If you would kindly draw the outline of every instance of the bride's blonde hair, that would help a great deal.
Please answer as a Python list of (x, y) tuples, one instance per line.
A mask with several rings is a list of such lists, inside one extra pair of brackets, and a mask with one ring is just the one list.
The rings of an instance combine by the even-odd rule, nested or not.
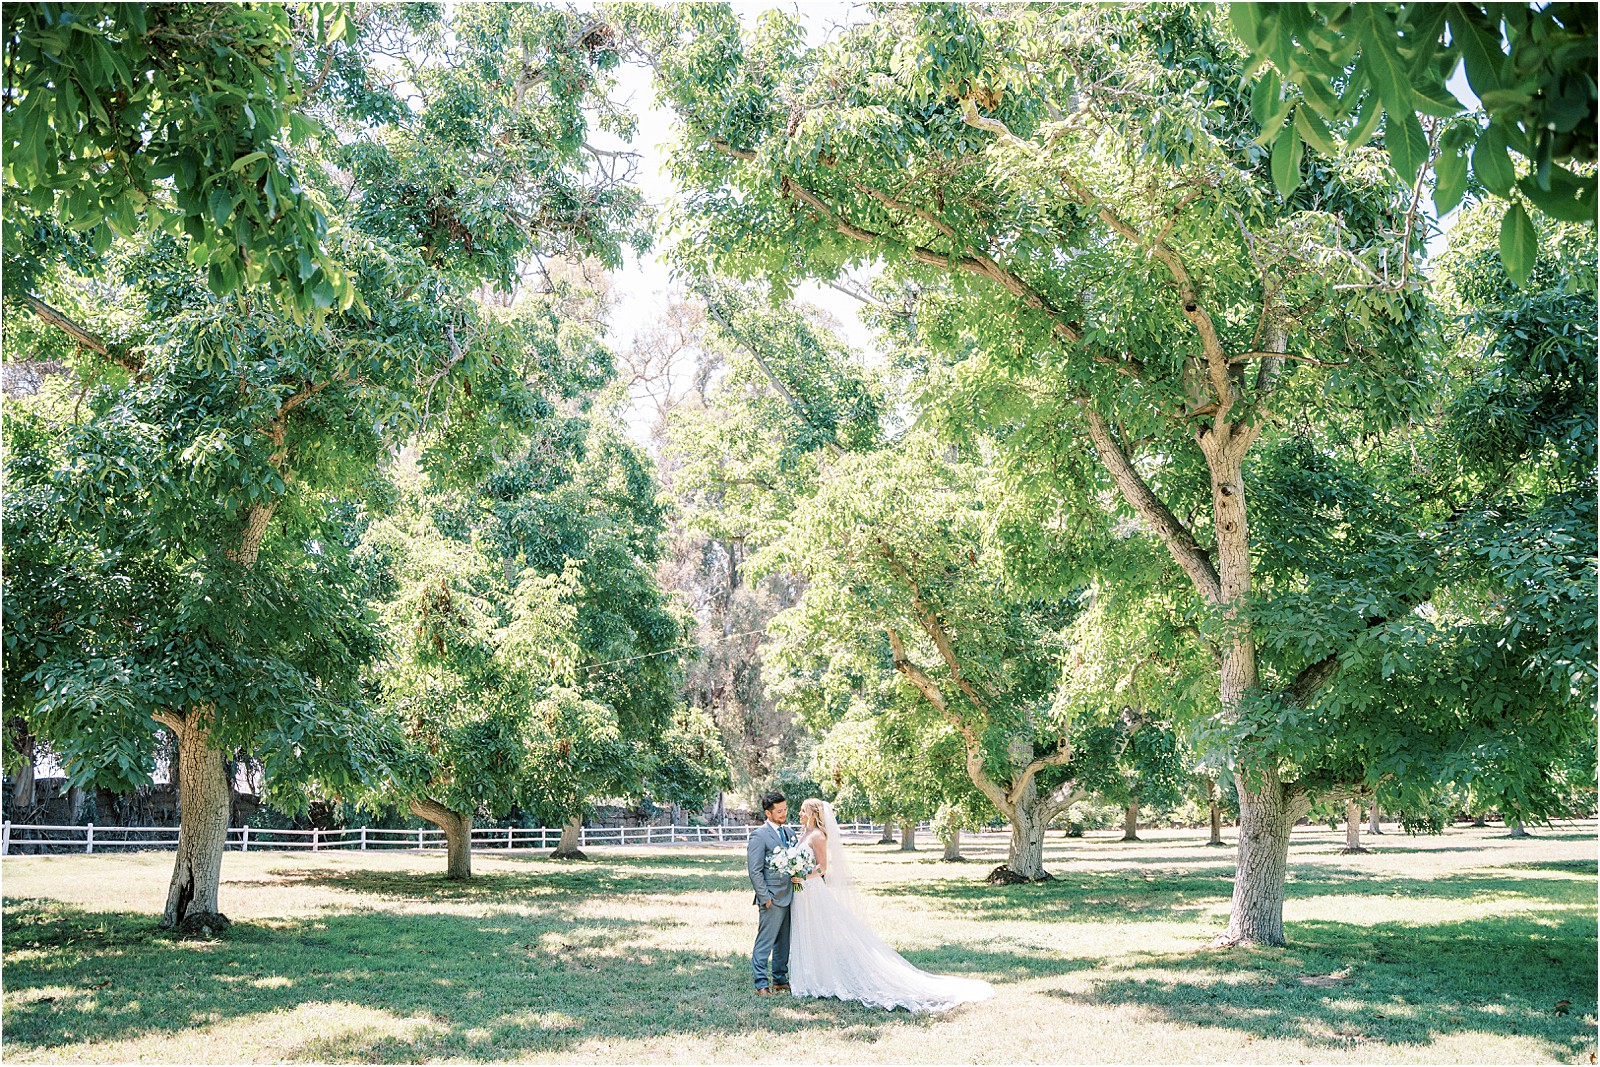
[(813, 797), (807, 799), (801, 804), (800, 811), (802, 815), (811, 814), (814, 820), (813, 826), (826, 837), (827, 831), (823, 815), (824, 803), (821, 799)]

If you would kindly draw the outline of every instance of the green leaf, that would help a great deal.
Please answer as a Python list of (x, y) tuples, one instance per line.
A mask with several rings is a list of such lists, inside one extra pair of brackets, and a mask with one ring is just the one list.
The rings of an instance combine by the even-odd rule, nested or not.
[(1396, 50), (1392, 23), (1385, 16), (1371, 8), (1364, 8), (1369, 28), (1362, 52), (1362, 60), (1375, 85), (1387, 110), (1391, 112), (1412, 111), (1412, 91), (1408, 73)]
[(1441, 151), (1435, 162), (1436, 185), (1433, 196), (1436, 213), (1442, 217), (1459, 205), (1466, 191), (1468, 168), (1464, 149), (1447, 150)]
[(1541, 211), (1560, 221), (1595, 224), (1594, 195), (1596, 180), (1595, 176), (1580, 177), (1561, 167), (1552, 167), (1550, 174), (1550, 189), (1541, 189), (1531, 175), (1518, 180), (1517, 188)]
[(1265, 133), (1267, 120), (1279, 96), (1280, 88), (1279, 76), (1276, 70), (1270, 68), (1253, 84), (1251, 92), (1251, 107), (1252, 117), (1258, 127)]
[(1291, 123), (1283, 127), (1273, 145), (1271, 160), (1271, 167), (1274, 184), (1282, 195), (1288, 196), (1299, 186), (1301, 178), (1300, 169), (1303, 152), (1303, 145), (1295, 125)]
[(232, 172), (237, 173), (241, 171), (252, 163), (260, 160), (264, 160), (268, 158), (268, 153), (261, 151), (255, 151), (241, 157), (232, 164), (230, 168)]
[(210, 195), (208, 202), (209, 209), (215, 225), (220, 229), (224, 228), (233, 214), (234, 200), (226, 188), (219, 186)]
[(1296, 127), (1301, 137), (1324, 155), (1332, 156), (1337, 152), (1337, 146), (1330, 132), (1320, 116), (1312, 109), (1303, 104), (1296, 109), (1294, 119)]
[(1480, 100), (1486, 95), (1502, 88), (1501, 74), (1506, 58), (1502, 49), (1497, 17), (1493, 33), (1479, 25), (1476, 5), (1452, 4), (1448, 22), (1451, 40), (1462, 53), (1469, 85)]
[(1229, 19), (1241, 41), (1252, 50), (1259, 49), (1261, 39), (1257, 5), (1253, 3), (1231, 3), (1229, 7)]
[(1374, 90), (1368, 92), (1364, 95), (1353, 120), (1352, 129), (1346, 140), (1347, 145), (1352, 148), (1361, 147), (1371, 138), (1378, 126), (1384, 112), (1378, 93)]
[(1462, 113), (1464, 107), (1444, 86), (1436, 84), (1416, 83), (1412, 89), (1415, 102), (1415, 109), (1434, 117), (1443, 118), (1450, 118)]
[(1414, 111), (1405, 110), (1390, 113), (1385, 139), (1391, 161), (1397, 173), (1408, 183), (1414, 182), (1421, 167), (1426, 161), (1428, 149), (1427, 138)]
[(1491, 125), (1480, 137), (1472, 155), (1472, 168), (1479, 181), (1496, 196), (1509, 197), (1516, 179), (1515, 170), (1509, 155), (1504, 131), (1497, 125)]
[(1538, 245), (1537, 231), (1519, 200), (1512, 203), (1503, 220), (1499, 240), (1502, 260), (1510, 276), (1519, 286), (1527, 281), (1537, 257)]

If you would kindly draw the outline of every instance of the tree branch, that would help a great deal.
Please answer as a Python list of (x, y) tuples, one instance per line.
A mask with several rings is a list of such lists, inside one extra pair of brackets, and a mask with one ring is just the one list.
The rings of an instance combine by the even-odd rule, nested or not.
[(161, 710), (153, 713), (152, 717), (157, 723), (171, 731), (180, 742), (187, 727), (186, 721), (169, 710)]
[(42, 321), (63, 331), (80, 344), (109, 359), (128, 370), (136, 372), (142, 369), (142, 361), (136, 356), (119, 349), (114, 349), (98, 335), (32, 294), (25, 294), (20, 299), (21, 303), (32, 311)]
[[(1063, 168), (1057, 167), (1058, 176), (1073, 197), (1096, 213), (1108, 227), (1138, 248), (1152, 255), (1166, 266), (1177, 287), (1184, 314), (1200, 337), (1211, 380), (1219, 405), (1217, 424), (1221, 426), (1236, 395), (1228, 379), (1226, 354), (1211, 316), (1200, 301), (1198, 288), (1180, 257), (1164, 240), (1172, 225), (1170, 223), (1155, 240), (1146, 240), (1108, 204)], [(975, 101), (970, 96), (962, 99), (964, 120), (967, 124), (994, 134), (1008, 145), (1031, 156), (1038, 155), (1035, 146), (1017, 136), (1000, 120), (979, 115)], [(1198, 197), (1196, 192), (1179, 203), (1178, 211)]]
[[(1337, 674), (1340, 667), (1339, 654), (1334, 652), (1308, 665), (1300, 670), (1285, 691), (1298, 707), (1306, 708), (1313, 697)], [(1415, 609), (1419, 605), (1431, 599), (1432, 593), (1431, 589), (1425, 592), (1420, 590), (1401, 597), (1399, 610), (1383, 616), (1367, 617), (1363, 630), (1371, 630)]]
[(1013, 782), (1009, 794), (1013, 804), (1017, 803), (1038, 772), (1048, 767), (1062, 765), (1069, 761), (1075, 753), (1062, 742), (1056, 751), (1047, 756), (1035, 758), (1018, 773)]
[[(885, 233), (870, 230), (851, 221), (839, 210), (786, 174), (781, 180), (783, 188), (818, 213), (825, 222), (841, 234), (864, 243), (887, 243), (901, 246), (917, 261), (934, 267), (979, 275), (999, 284), (1022, 300), (1025, 305), (1050, 317), (1052, 331), (1065, 342), (1076, 343), (1082, 339), (1081, 330), (1032, 286), (988, 256), (949, 254)], [(863, 192), (887, 206), (912, 212), (953, 238), (947, 224), (932, 218), (922, 209), (897, 201), (880, 192), (853, 182)], [(1095, 360), (1130, 374), (1142, 373), (1142, 366), (1134, 359), (1121, 360), (1096, 353)], [(718, 151), (743, 161), (755, 161), (756, 152), (735, 148), (724, 141), (712, 140), (710, 145)]]
[(984, 752), (981, 738), (972, 726), (950, 711), (937, 684), (908, 658), (901, 635), (895, 627), (885, 627), (890, 641), (895, 669), (923, 694), (941, 715), (958, 730), (965, 742), (967, 768), (970, 780), (1008, 817), (1015, 809), (1006, 792), (989, 775), (984, 765)]
[(830, 454), (836, 457), (844, 455), (844, 451), (833, 436), (815, 423), (798, 399), (774, 372), (760, 352), (752, 345), (743, 339), (703, 290), (699, 293), (705, 301), (710, 315), (732, 339), (753, 356), (770, 383), (802, 421), (820, 433), (827, 433), (824, 443)]
[(922, 599), (919, 584), (897, 557), (892, 548), (880, 537), (875, 537), (881, 552), (893, 571), (906, 585), (911, 594), (913, 606), (919, 614), (921, 627), (935, 645), (961, 691), (981, 714), (988, 715), (988, 704), (975, 685), (965, 677), (949, 636), (937, 616)]
[(1198, 591), (1212, 604), (1220, 603), (1222, 596), (1220, 579), (1210, 556), (1187, 528), (1154, 493), (1135, 469), (1115, 439), (1106, 420), (1087, 400), (1079, 399), (1078, 404), (1088, 423), (1089, 434), (1102, 460), (1125, 499), (1157, 532), (1174, 558), (1185, 571)]
[(1046, 799), (1043, 806), (1043, 821), (1048, 822), (1061, 812), (1075, 803), (1088, 798), (1089, 793), (1071, 779), (1058, 785)]

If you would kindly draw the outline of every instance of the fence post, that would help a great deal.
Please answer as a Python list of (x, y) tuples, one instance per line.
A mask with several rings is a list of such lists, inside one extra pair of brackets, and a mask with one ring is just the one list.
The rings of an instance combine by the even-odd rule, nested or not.
[(360, 831), (360, 850), (367, 850), (368, 846), (368, 838), (367, 827), (363, 826)]
[(418, 836), (418, 852), (424, 851), (424, 836), (425, 831), (419, 827)]
[(241, 828), (241, 852), (247, 852), (249, 844), (249, 826), (246, 825)]
[(86, 854), (92, 854), (94, 850), (94, 825), (92, 822), (86, 825)]
[(0, 855), (5, 855), (9, 853), (9, 847), (11, 835), (11, 821), (5, 820), (0, 828)]
[(320, 845), (320, 830), (317, 828), (313, 828), (312, 838), (313, 850), (314, 852), (319, 851)]
[(509, 851), (513, 849), (514, 845), (514, 828), (508, 826), (507, 833), (507, 850)]

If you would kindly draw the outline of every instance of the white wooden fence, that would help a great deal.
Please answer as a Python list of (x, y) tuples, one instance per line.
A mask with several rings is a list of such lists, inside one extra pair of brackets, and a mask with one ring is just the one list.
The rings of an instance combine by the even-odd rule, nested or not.
[[(226, 849), (241, 851), (262, 850), (433, 850), (445, 848), (444, 832), (436, 828), (408, 829), (357, 828), (338, 830), (306, 830), (235, 827), (227, 829)], [(85, 851), (128, 849), (175, 849), (179, 832), (177, 827), (72, 826), (4, 823), (0, 825), (0, 855), (12, 855), (14, 846), (39, 846), (39, 851)], [(753, 826), (643, 826), (629, 827), (583, 827), (580, 832), (580, 847), (603, 845), (624, 846), (747, 842)], [(557, 846), (561, 829), (506, 827), (472, 829), (473, 850), (545, 849)], [(882, 824), (841, 823), (841, 832), (851, 836), (881, 835)], [(925, 823), (917, 830), (927, 832)]]

